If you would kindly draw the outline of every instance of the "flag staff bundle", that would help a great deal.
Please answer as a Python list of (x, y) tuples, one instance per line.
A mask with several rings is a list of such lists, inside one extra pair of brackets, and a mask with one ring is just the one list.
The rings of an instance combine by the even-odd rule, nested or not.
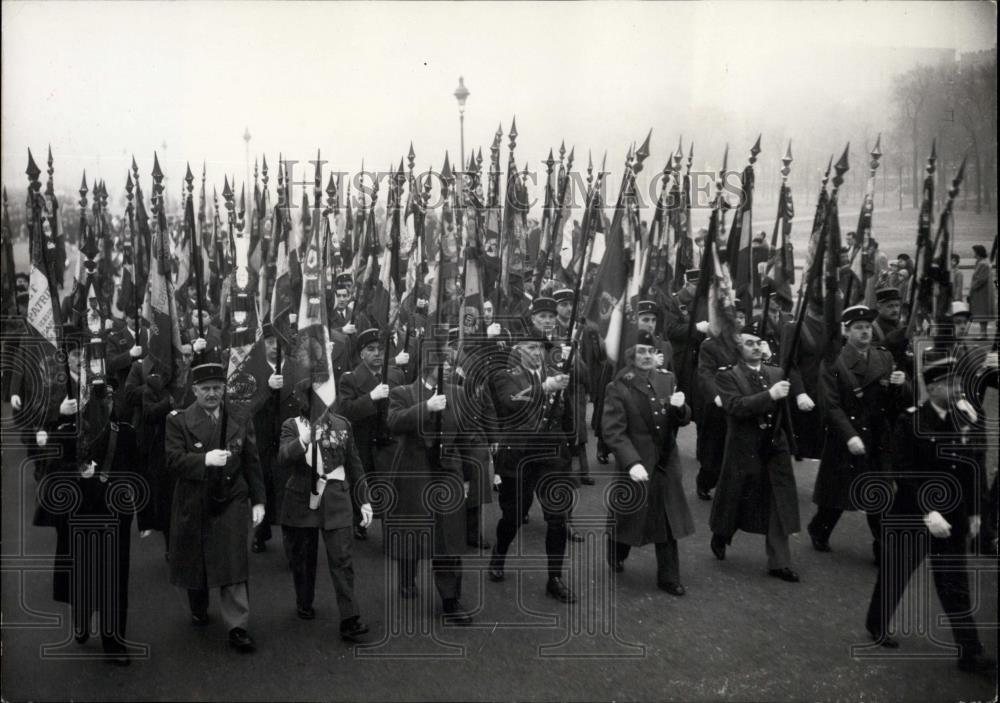
[(874, 195), (876, 174), (882, 154), (880, 147), (880, 133), (870, 154), (869, 173), (849, 264), (852, 274), (848, 279), (844, 295), (845, 306), (854, 304), (853, 288), (856, 279), (859, 286), (859, 300), (868, 300), (868, 280), (872, 270), (872, 258), (871, 235), (874, 204)]
[[(767, 327), (770, 303), (770, 291), (781, 292), (790, 291), (790, 284), (794, 283), (794, 263), (791, 249), (790, 236), (794, 211), (791, 192), (787, 182), (790, 174), (793, 160), (790, 140), (785, 154), (782, 158), (781, 183), (779, 190), (777, 212), (771, 240), (771, 248), (774, 254), (768, 264), (763, 278), (767, 283), (762, 282), (762, 295), (763, 299), (761, 319), (757, 335), (763, 337)], [(781, 236), (780, 247), (778, 241), (779, 231)]]
[(911, 336), (918, 322), (932, 315), (934, 286), (932, 271), (934, 250), (931, 239), (931, 228), (933, 224), (933, 209), (935, 185), (936, 159), (936, 139), (931, 144), (931, 151), (927, 161), (922, 189), (922, 199), (918, 222), (916, 248), (914, 256), (915, 278), (911, 283), (908, 298), (908, 305), (910, 312), (907, 329), (907, 337)]

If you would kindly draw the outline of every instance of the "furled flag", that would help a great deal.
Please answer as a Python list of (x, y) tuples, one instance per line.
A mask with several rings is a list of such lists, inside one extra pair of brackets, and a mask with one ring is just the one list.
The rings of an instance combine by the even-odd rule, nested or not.
[(295, 368), (302, 378), (309, 378), (316, 395), (329, 407), (336, 401), (336, 388), (331, 361), (325, 293), (327, 285), (321, 261), (319, 236), (310, 236), (301, 267), (302, 292), (298, 313), (298, 334), (295, 352)]
[[(737, 297), (752, 290), (753, 273), (752, 254), (752, 214), (754, 183), (753, 161), (756, 155), (752, 152), (751, 161), (744, 169), (741, 179), (741, 199), (735, 213), (726, 248), (726, 257), (735, 293)], [(756, 144), (754, 149), (759, 149)]]
[(3, 191), (2, 230), (0, 230), (0, 256), (3, 260), (0, 264), (0, 302), (2, 306), (2, 315), (6, 317), (13, 317), (17, 315), (17, 308), (15, 284), (15, 272), (13, 248), (13, 236), (9, 216), (7, 191), (4, 186)]
[[(166, 229), (161, 222), (156, 222), (154, 227), (151, 248), (152, 259), (150, 269), (148, 295), (146, 301), (145, 317), (149, 323), (149, 342), (147, 352), (153, 365), (153, 370), (161, 376), (164, 382), (164, 387), (168, 387), (173, 379), (180, 359), (180, 349), (181, 345), (178, 313), (172, 285), (168, 236)], [(154, 199), (160, 197), (154, 192)]]
[[(592, 293), (589, 299), (586, 318), (597, 325), (601, 337), (605, 340), (607, 356), (613, 363), (619, 360), (619, 343), (624, 322), (624, 306), (628, 274), (628, 261), (624, 241), (625, 233), (623, 227), (624, 207), (617, 207), (610, 228), (605, 238), (603, 248), (603, 257), (592, 284)], [(584, 217), (593, 217), (601, 213), (591, 211), (586, 213)], [(595, 245), (595, 259), (597, 254)]]

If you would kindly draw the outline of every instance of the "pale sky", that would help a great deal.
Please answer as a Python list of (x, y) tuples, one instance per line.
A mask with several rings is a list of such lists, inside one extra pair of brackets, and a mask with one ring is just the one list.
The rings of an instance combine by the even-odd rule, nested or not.
[[(197, 173), (205, 158), (210, 180), (221, 183), (223, 172), (244, 176), (244, 128), (252, 133), (250, 161), (263, 150), (274, 167), (278, 154), (301, 160), (313, 159), (318, 147), (337, 169), (384, 168), (399, 161), (413, 140), (419, 167), (440, 166), (445, 149), (459, 151), (458, 109), (452, 95), (461, 74), (470, 92), (465, 121), (466, 149), (487, 148), (499, 121), (504, 129), (503, 165), (511, 117), (518, 116), (518, 162), (538, 164), (561, 139), (577, 147), (578, 164), (609, 149), (609, 164), (617, 168), (629, 144), (653, 128), (652, 168), (657, 171), (680, 134), (701, 144), (733, 143), (740, 160), (757, 132), (764, 130), (767, 155), (776, 160), (789, 136), (804, 153), (826, 154), (840, 147), (829, 133), (808, 133), (817, 116), (838, 108), (856, 120), (859, 103), (874, 115), (861, 141), (882, 130), (886, 107), (870, 96), (883, 94), (888, 68), (908, 60), (905, 49), (938, 47), (966, 51), (992, 48), (996, 42), (995, 4), (975, 2), (860, 3), (782, 2), (480, 4), (476, 3), (4, 2), (3, 6), (2, 69), (2, 181), (14, 193), (23, 191), (27, 147), (31, 147), (42, 169), (47, 144), (53, 145), (59, 189), (76, 190), (82, 172), (105, 178), (115, 200), (133, 152), (145, 178), (151, 169), (154, 148), (174, 184), (189, 159)], [(695, 166), (717, 164), (719, 154), (699, 152)]]

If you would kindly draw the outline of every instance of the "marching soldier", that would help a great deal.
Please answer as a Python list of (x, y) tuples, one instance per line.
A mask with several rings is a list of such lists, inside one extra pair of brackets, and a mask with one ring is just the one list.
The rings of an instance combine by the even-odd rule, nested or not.
[[(385, 418), (390, 388), (402, 383), (404, 377), (397, 367), (389, 367), (388, 378), (382, 379), (382, 373), (385, 350), (380, 338), (379, 330), (372, 328), (364, 331), (356, 338), (361, 362), (352, 370), (343, 373), (339, 379), (336, 405), (337, 411), (351, 423), (360, 457), (367, 475), (372, 475), (388, 467), (388, 462), (382, 450), (393, 444)], [(352, 496), (355, 512), (354, 538), (361, 540), (367, 539), (367, 525), (361, 525), (362, 517), (356, 497)]]
[(884, 348), (889, 351), (898, 367), (905, 369), (908, 365), (906, 351), (908, 343), (906, 336), (906, 327), (900, 324), (901, 317), (902, 297), (897, 287), (890, 286), (876, 290), (876, 302), (877, 316), (872, 325), (873, 343)]
[[(913, 573), (928, 555), (937, 593), (948, 619), (959, 654), (957, 665), (962, 672), (995, 674), (996, 662), (983, 656), (972, 612), (967, 565), (968, 539), (979, 532), (981, 471), (985, 458), (982, 449), (969, 441), (968, 433), (977, 420), (966, 402), (953, 400), (961, 395), (961, 379), (952, 357), (925, 366), (923, 377), (928, 396), (927, 401), (902, 413), (896, 422), (892, 442), (892, 464), (897, 487), (887, 514), (887, 527), (897, 538), (888, 541), (866, 618), (866, 627), (873, 639), (884, 647), (897, 648), (900, 643), (889, 635), (889, 623)], [(927, 489), (945, 479), (956, 484), (959, 494), (947, 490), (948, 500), (936, 500), (936, 491)]]
[[(167, 468), (176, 478), (172, 513), (169, 557), (171, 581), (175, 586), (187, 589), (193, 625), (208, 625), (209, 588), (221, 588), (221, 617), (228, 628), (230, 645), (242, 652), (252, 652), (256, 645), (246, 629), (249, 621), (248, 566), (248, 542), (251, 519), (255, 528), (265, 516), (265, 496), (253, 425), (230, 418), (224, 423), (222, 403), (226, 378), (222, 365), (211, 359), (192, 367), (191, 377), (196, 401), (182, 411), (173, 410), (167, 418), (165, 448)], [(226, 438), (221, 437), (223, 425), (227, 427)]]
[(280, 518), (284, 545), (294, 583), (298, 617), (307, 621), (315, 618), (314, 601), (319, 533), (322, 533), (330, 575), (334, 585), (340, 618), (340, 636), (345, 640), (356, 641), (370, 629), (360, 620), (354, 594), (354, 573), (351, 554), (353, 517), (351, 494), (357, 494), (364, 528), (372, 521), (372, 509), (368, 499), (364, 472), (350, 423), (343, 417), (332, 412), (311, 388), (309, 378), (296, 383), (294, 394), (299, 416), (286, 419), (282, 425), (277, 461), (290, 473), (285, 485)]
[(657, 564), (657, 587), (673, 595), (682, 596), (686, 592), (680, 578), (677, 540), (694, 533), (694, 527), (683, 490), (681, 466), (675, 438), (676, 429), (690, 422), (691, 413), (683, 393), (677, 390), (672, 372), (659, 367), (659, 352), (652, 334), (645, 328), (637, 333), (636, 343), (626, 355), (632, 362), (607, 388), (603, 420), (605, 440), (614, 452), (621, 476), (637, 483), (642, 501), (629, 500), (627, 508), (616, 512), (612, 503), (609, 514), (608, 561), (614, 571), (621, 572), (632, 547), (654, 542)]
[[(842, 319), (846, 332), (847, 342), (833, 363), (824, 362), (821, 371), (821, 401), (826, 427), (826, 438), (813, 496), (817, 511), (807, 528), (816, 551), (830, 552), (829, 538), (843, 511), (856, 509), (862, 477), (873, 473), (886, 472), (890, 467), (889, 446), (892, 422), (912, 393), (904, 372), (895, 369), (889, 351), (872, 346), (872, 323), (878, 313), (865, 306), (857, 305), (843, 310)], [(879, 512), (868, 512), (867, 517), (873, 540), (872, 550), (876, 563), (879, 558), (881, 533)]]
[(711, 548), (717, 559), (724, 560), (727, 546), (738, 529), (757, 534), (765, 534), (768, 574), (788, 582), (799, 582), (799, 576), (791, 567), (791, 556), (788, 537), (800, 530), (797, 490), (786, 436), (778, 421), (779, 406), (792, 390), (790, 382), (784, 379), (781, 369), (763, 364), (761, 344), (752, 327), (744, 327), (739, 340), (741, 362), (717, 376), (716, 383), (728, 420), (724, 461), (710, 516)]
[[(450, 622), (467, 626), (473, 620), (461, 603), (461, 555), (466, 545), (466, 520), (465, 501), (485, 462), (485, 441), (477, 430), (470, 431), (460, 424), (461, 404), (458, 400), (459, 387), (451, 385), (452, 361), (444, 358), (440, 377), (446, 385), (439, 387), (439, 364), (424, 363), (419, 381), (406, 385), (400, 385), (390, 390), (389, 428), (400, 439), (389, 476), (398, 500), (386, 516), (388, 554), (398, 561), (400, 597), (413, 598), (418, 596), (415, 577), (419, 559), (430, 559), (435, 584)], [(446, 505), (433, 505), (429, 495), (450, 496)], [(425, 522), (420, 527), (412, 527), (414, 520)], [(431, 533), (422, 537), (418, 534), (427, 530)]]
[(512, 367), (500, 374), (495, 386), (498, 423), (504, 428), (496, 458), (496, 473), (499, 478), (499, 501), (502, 515), (496, 528), (496, 544), (492, 553), (488, 575), (493, 582), (503, 581), (506, 554), (536, 494), (541, 505), (546, 525), (545, 549), (548, 559), (547, 594), (565, 603), (576, 602), (576, 597), (561, 578), (567, 538), (568, 504), (563, 506), (556, 496), (572, 489), (569, 478), (570, 464), (569, 446), (575, 439), (572, 392), (568, 392), (570, 376), (551, 370), (546, 363), (545, 347), (550, 342), (534, 327), (519, 337), (512, 353)]
[[(727, 419), (716, 383), (716, 376), (738, 363), (740, 359), (739, 343), (737, 334), (731, 338), (725, 337), (707, 336), (701, 344), (698, 353), (697, 377), (698, 381), (698, 402), (695, 406), (698, 428), (696, 448), (699, 469), (696, 479), (696, 492), (699, 499), (706, 501), (711, 500), (711, 492), (717, 484), (723, 460)], [(745, 326), (745, 312), (738, 305), (735, 314), (737, 331)]]

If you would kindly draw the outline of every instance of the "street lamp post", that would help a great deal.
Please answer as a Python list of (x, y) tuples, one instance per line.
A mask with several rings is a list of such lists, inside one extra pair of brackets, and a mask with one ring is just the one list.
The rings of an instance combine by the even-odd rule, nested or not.
[(460, 150), (461, 166), (458, 170), (463, 173), (466, 166), (464, 158), (464, 114), (465, 104), (470, 92), (464, 85), (464, 78), (460, 76), (458, 86), (454, 92), (454, 96), (458, 103), (460, 115)]

